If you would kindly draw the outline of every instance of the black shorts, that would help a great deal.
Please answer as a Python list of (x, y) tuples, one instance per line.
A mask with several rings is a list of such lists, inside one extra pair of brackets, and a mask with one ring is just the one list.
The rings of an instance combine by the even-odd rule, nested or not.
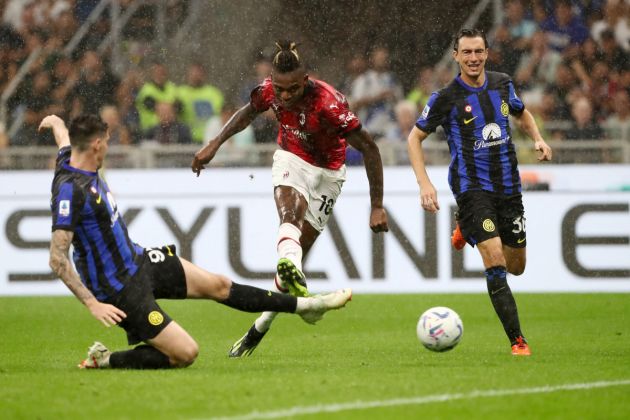
[(164, 298), (171, 299), (184, 299), (187, 295), (187, 290), (184, 270), (173, 244), (159, 248), (146, 248), (142, 261), (138, 270), (121, 292), (106, 301), (125, 312), (127, 316), (119, 325), (127, 332), (128, 341), (130, 345), (151, 339), (158, 335), (172, 320), (157, 304), (156, 299)]
[(515, 248), (524, 248), (526, 244), (525, 220), (521, 194), (503, 195), (486, 191), (468, 191), (455, 198), (458, 205), (458, 222), (463, 236), (469, 244), (473, 246), (478, 243), (499, 236), (503, 244)]

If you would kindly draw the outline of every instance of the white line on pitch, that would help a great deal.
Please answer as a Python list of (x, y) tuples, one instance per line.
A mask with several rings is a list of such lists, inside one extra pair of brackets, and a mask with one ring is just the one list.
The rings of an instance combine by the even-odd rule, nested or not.
[(223, 417), (215, 417), (210, 420), (239, 420), (270, 419), (324, 413), (332, 413), (344, 411), (407, 405), (417, 405), (478, 398), (528, 394), (541, 394), (561, 391), (580, 390), (630, 385), (630, 379), (623, 380), (591, 382), (523, 388), (496, 390), (478, 390), (466, 393), (441, 394), (384, 400), (368, 401), (358, 401), (345, 403), (325, 404), (306, 406), (299, 406), (273, 411), (256, 411), (243, 415)]

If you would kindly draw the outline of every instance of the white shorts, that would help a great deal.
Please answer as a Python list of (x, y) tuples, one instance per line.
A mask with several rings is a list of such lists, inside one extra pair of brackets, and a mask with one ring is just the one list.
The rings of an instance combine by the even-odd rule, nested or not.
[(274, 187), (281, 186), (289, 186), (294, 188), (306, 199), (308, 206), (304, 219), (320, 232), (324, 229), (331, 214), (336, 201), (341, 192), (342, 186), (346, 179), (346, 169), (345, 165), (336, 170), (322, 168), (311, 165), (292, 153), (282, 150), (278, 150), (274, 153), (272, 171), (272, 180)]

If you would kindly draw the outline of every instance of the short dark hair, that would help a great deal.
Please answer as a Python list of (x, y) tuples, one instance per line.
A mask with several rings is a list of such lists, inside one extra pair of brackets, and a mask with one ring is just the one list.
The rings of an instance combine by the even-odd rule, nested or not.
[(461, 29), (454, 38), (453, 44), (453, 48), (456, 52), (458, 50), (459, 40), (464, 37), (469, 38), (481, 37), (483, 39), (485, 48), (488, 49), (488, 43), (485, 32), (480, 29)]
[(87, 149), (94, 136), (107, 134), (108, 126), (99, 116), (92, 114), (84, 114), (73, 119), (70, 124), (69, 133), (70, 140), (72, 147), (82, 151)]
[(296, 43), (288, 40), (277, 41), (276, 44), (277, 50), (274, 54), (272, 62), (273, 70), (282, 73), (288, 73), (303, 67), (302, 62), (298, 53)]

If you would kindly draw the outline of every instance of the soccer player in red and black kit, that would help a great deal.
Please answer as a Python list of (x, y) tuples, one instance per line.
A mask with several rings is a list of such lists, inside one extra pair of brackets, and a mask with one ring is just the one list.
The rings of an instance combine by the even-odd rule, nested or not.
[(513, 356), (530, 356), (531, 350), (521, 331), (516, 303), (507, 281), (507, 272), (518, 276), (524, 272), (526, 260), (526, 229), (516, 151), (511, 138), (510, 114), (531, 139), (541, 161), (552, 160), (552, 151), (540, 134), (533, 117), (517, 95), (510, 77), (502, 73), (485, 71), (488, 49), (486, 35), (480, 30), (463, 29), (454, 37), (453, 56), (460, 68), (460, 74), (446, 87), (433, 93), (408, 137), (408, 146), (410, 161), (420, 187), (421, 204), (424, 210), (435, 214), (439, 209), (436, 191), (427, 174), (421, 144), (438, 126), (442, 126), (447, 136), (451, 159), (448, 181), (459, 207), (457, 228), (454, 233), (453, 244), (458, 249), (468, 243), (477, 248), (483, 260), (490, 299), (511, 343)]
[[(215, 155), (221, 145), (232, 136), (245, 128), (261, 113), (272, 108), (279, 123), (278, 143), (281, 148), (275, 152), (272, 173), (275, 200), (280, 220), (277, 244), (278, 259), (275, 285), (278, 290), (300, 296), (307, 296), (306, 280), (302, 270), (302, 261), (327, 223), (345, 180), (345, 151), (347, 142), (362, 153), (370, 187), (371, 211), (369, 226), (375, 233), (388, 231), (387, 215), (383, 205), (383, 169), (378, 147), (350, 109), (344, 96), (325, 82), (309, 78), (298, 53), (295, 42), (283, 41), (276, 44), (278, 48), (272, 60), (272, 74), (252, 91), (250, 102), (244, 106), (228, 121), (219, 134), (196, 154), (192, 163), (192, 170), (198, 174)], [(229, 355), (233, 358), (251, 354), (268, 330), (276, 314), (269, 312), (262, 314), (246, 334), (232, 346)]]
[[(235, 283), (223, 275), (210, 273), (176, 255), (174, 245), (150, 249), (144, 249), (129, 238), (126, 226), (108, 185), (98, 173), (107, 152), (109, 137), (107, 125), (99, 117), (91, 115), (80, 116), (73, 120), (68, 131), (63, 121), (53, 114), (43, 119), (39, 129), (52, 129), (59, 148), (52, 188), (51, 208), (52, 212), (52, 238), (50, 252), (50, 266), (73, 293), (90, 311), (92, 315), (106, 326), (119, 324), (127, 333), (129, 345), (145, 342), (131, 350), (111, 352), (102, 344), (97, 342), (89, 348), (87, 359), (79, 365), (83, 368), (106, 368), (151, 369), (189, 366), (198, 355), (198, 346), (194, 339), (157, 304), (156, 298), (181, 299), (188, 298), (211, 299), (236, 309), (252, 312), (268, 310), (297, 313), (307, 322), (314, 323), (328, 310), (341, 307), (352, 297), (349, 289), (326, 295), (306, 298), (285, 295)], [(70, 244), (74, 247), (73, 259), (76, 267), (76, 272), (69, 259)]]

